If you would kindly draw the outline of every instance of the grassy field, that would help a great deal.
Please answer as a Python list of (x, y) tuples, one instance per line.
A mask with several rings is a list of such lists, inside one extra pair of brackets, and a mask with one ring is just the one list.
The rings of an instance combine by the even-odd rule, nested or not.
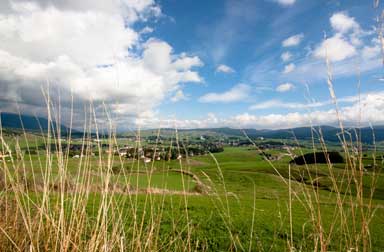
[[(164, 251), (343, 251), (356, 249), (374, 251), (384, 251), (384, 243), (382, 239), (384, 224), (384, 184), (381, 171), (382, 158), (373, 159), (372, 152), (360, 155), (362, 164), (366, 166), (376, 163), (376, 169), (364, 169), (361, 176), (357, 175), (360, 161), (353, 159), (356, 163), (297, 165), (289, 164), (293, 156), (312, 151), (304, 148), (294, 149), (290, 153), (284, 150), (266, 150), (263, 156), (257, 148), (249, 147), (225, 147), (224, 152), (191, 157), (179, 160), (144, 162), (107, 154), (72, 158), (62, 153), (43, 151), (30, 155), (20, 150), (1, 163), (1, 185), (0, 200), (3, 219), (0, 223), (1, 230), (4, 235), (0, 240), (1, 250), (25, 250), (28, 246), (34, 250), (50, 250)], [(44, 143), (45, 139), (30, 134), (16, 138), (8, 137), (8, 148), (21, 149)], [(273, 161), (265, 159), (266, 152), (274, 157)], [(383, 153), (375, 153), (378, 158)]]

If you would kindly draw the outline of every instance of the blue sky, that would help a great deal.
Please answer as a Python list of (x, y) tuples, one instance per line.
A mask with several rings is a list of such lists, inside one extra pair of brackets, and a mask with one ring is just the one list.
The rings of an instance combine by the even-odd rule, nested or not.
[[(326, 55), (332, 70), (333, 86), (338, 100), (343, 122), (348, 125), (357, 125), (360, 119), (363, 125), (384, 123), (384, 95), (382, 65), (377, 18), (382, 6), (374, 7), (372, 1), (245, 0), (199, 1), (161, 0), (126, 1), (114, 0), (107, 3), (101, 0), (84, 2), (43, 0), (26, 1), (16, 0), (3, 3), (0, 21), (0, 54), (4, 57), (0, 62), (0, 90), (0, 105), (3, 111), (15, 111), (15, 104), (27, 113), (44, 114), (44, 104), (37, 102), (39, 96), (35, 90), (49, 82), (51, 89), (56, 89), (67, 95), (71, 94), (82, 103), (91, 99), (101, 114), (105, 103), (121, 127), (159, 127), (174, 126), (187, 128), (202, 127), (286, 128), (316, 124), (336, 125), (335, 108), (331, 100), (327, 82)], [(81, 114), (80, 104), (75, 112)]]
[[(279, 4), (274, 1), (225, 1), (211, 1), (206, 5), (199, 5), (194, 2), (160, 1), (164, 13), (173, 17), (174, 22), (160, 22), (154, 34), (167, 41), (172, 41), (175, 50), (186, 51), (199, 56), (205, 64), (199, 72), (204, 79), (204, 83), (199, 85), (186, 85), (183, 91), (188, 98), (175, 105), (166, 103), (161, 106), (161, 110), (168, 114), (173, 114), (182, 119), (197, 118), (202, 116), (202, 111), (209, 111), (219, 116), (233, 116), (245, 112), (252, 114), (265, 115), (276, 113), (280, 114), (296, 111), (305, 111), (309, 108), (298, 109), (283, 105), (286, 103), (308, 103), (308, 98), (319, 101), (330, 100), (326, 79), (326, 69), (313, 69), (319, 72), (315, 78), (310, 72), (298, 77), (294, 74), (283, 74), (286, 66), (294, 67), (312, 61), (310, 53), (324, 40), (324, 36), (332, 37), (337, 33), (330, 23), (331, 17), (338, 13), (352, 19), (359, 25), (361, 30), (373, 33), (368, 35), (361, 35), (362, 43), (370, 44), (370, 40), (378, 36), (372, 27), (377, 25), (374, 19), (378, 12), (369, 1), (297, 1), (290, 5)], [(207, 93), (223, 94), (240, 83), (250, 86), (246, 97), (230, 102), (199, 102), (199, 99)], [(338, 97), (354, 96), (358, 93), (356, 71), (352, 69), (342, 76), (335, 76), (334, 85)], [(377, 79), (383, 69), (379, 66), (362, 73), (361, 92), (374, 92), (383, 90), (383, 83)], [(300, 34), (301, 43), (293, 46), (285, 47), (281, 44), (286, 38)], [(277, 99), (282, 104), (258, 109), (249, 109), (255, 104), (270, 102)], [(277, 87), (285, 83), (291, 83), (292, 89), (285, 92), (277, 92)], [(216, 71), (219, 65), (225, 65), (234, 70), (228, 73)], [(316, 59), (321, 65), (325, 66), (325, 59)], [(291, 59), (284, 61), (280, 56), (284, 54)], [(324, 110), (332, 108), (332, 104), (320, 108)], [(310, 93), (308, 97), (307, 84)], [(332, 64), (340, 64), (339, 61)]]

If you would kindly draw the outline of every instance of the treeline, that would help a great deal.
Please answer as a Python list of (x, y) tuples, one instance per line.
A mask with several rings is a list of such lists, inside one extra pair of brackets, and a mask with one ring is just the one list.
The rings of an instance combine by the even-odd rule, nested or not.
[(331, 164), (340, 163), (344, 163), (344, 159), (343, 156), (338, 152), (332, 151), (330, 152), (320, 152), (308, 153), (297, 157), (293, 159), (290, 163), (293, 163), (297, 165), (314, 164), (322, 164), (333, 163)]

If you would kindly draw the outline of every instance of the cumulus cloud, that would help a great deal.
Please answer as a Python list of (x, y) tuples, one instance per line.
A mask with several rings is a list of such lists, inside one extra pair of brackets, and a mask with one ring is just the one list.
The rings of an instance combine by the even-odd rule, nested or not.
[(344, 12), (338, 12), (336, 13), (335, 13), (331, 16), (330, 21), (332, 27), (336, 32), (341, 33), (346, 33), (350, 31), (356, 32), (356, 31), (360, 30), (360, 25), (356, 22), (354, 18), (349, 16)]
[[(313, 45), (307, 47), (308, 50), (305, 56), (295, 58), (295, 70), (287, 75), (282, 74), (284, 69), (280, 70), (276, 66), (276, 59), (272, 58), (250, 65), (246, 69), (246, 80), (250, 83), (254, 84), (263, 83), (266, 85), (272, 85), (277, 82), (286, 82), (289, 76), (289, 81), (295, 83), (314, 83), (324, 79), (327, 75), (327, 67), (324, 59), (326, 55), (326, 51), (328, 51), (328, 56), (332, 64), (332, 74), (334, 78), (356, 77), (356, 70), (357, 64), (362, 75), (375, 70), (381, 69), (383, 65), (382, 60), (381, 43), (377, 38), (377, 34), (371, 30), (365, 30), (357, 23), (357, 19), (353, 19), (357, 24), (351, 27), (360, 27), (358, 32), (353, 31), (357, 29), (350, 28), (348, 33), (342, 34), (334, 29), (328, 38)], [(360, 40), (363, 44), (355, 44), (354, 39)], [(286, 64), (291, 63), (288, 59)], [(282, 55), (280, 56), (284, 62)]]
[(356, 55), (356, 48), (345, 39), (337, 33), (336, 35), (323, 41), (315, 50), (314, 53), (315, 57), (320, 58), (327, 58), (332, 61), (341, 61)]
[(308, 80), (315, 81), (322, 79), (327, 75), (327, 69), (324, 60), (327, 55), (332, 64), (332, 73), (334, 77), (356, 76), (356, 64), (358, 63), (360, 72), (363, 73), (377, 69), (382, 68), (381, 42), (376, 38), (376, 34), (371, 31), (364, 31), (354, 18), (346, 16), (345, 12), (332, 15), (330, 19), (331, 24), (331, 19), (340, 15), (344, 18), (337, 18), (349, 20), (347, 25), (342, 26), (340, 21), (333, 21), (333, 24), (335, 33), (330, 37), (315, 45), (306, 58), (296, 64), (295, 71), (289, 75), (290, 80), (297, 82), (307, 82)]
[(49, 82), (51, 87), (57, 87), (62, 93), (73, 94), (76, 99), (92, 100), (95, 105), (105, 103), (116, 113), (149, 115), (152, 109), (170, 94), (180, 89), (180, 83), (189, 82), (201, 82), (202, 78), (193, 68), (203, 66), (202, 61), (197, 57), (185, 53), (177, 54), (167, 42), (154, 38), (142, 41), (141, 34), (151, 32), (151, 27), (137, 32), (133, 27), (136, 22), (144, 22), (149, 19), (161, 16), (161, 10), (153, 0), (129, 1), (112, 0), (110, 1), (92, 0), (77, 1), (73, 0), (65, 1), (38, 0), (26, 2), (20, 1), (11, 1), (0, 10), (0, 79), (1, 83), (0, 101), (17, 101), (21, 104), (45, 106), (38, 95), (43, 84)]
[(291, 83), (282, 83), (284, 84), (279, 84), (281, 85), (277, 86), (276, 91), (279, 92), (287, 92), (294, 89), (296, 87)]
[(285, 47), (291, 47), (296, 46), (300, 44), (304, 37), (304, 35), (302, 34), (298, 34), (294, 35), (286, 39), (282, 42), (282, 46)]
[(220, 65), (216, 68), (216, 72), (229, 73), (233, 73), (235, 72), (234, 69), (226, 65), (222, 64)]
[(290, 52), (285, 52), (281, 54), (281, 59), (285, 62), (289, 61), (290, 59), (291, 61), (292, 55)]
[(284, 67), (283, 73), (286, 74), (290, 73), (295, 70), (296, 67), (294, 63), (291, 63), (287, 65)]
[(358, 24), (353, 17), (351, 17), (344, 12), (337, 12), (332, 15), (330, 19), (330, 23), (335, 33), (332, 37), (326, 39), (319, 45), (315, 48), (314, 53), (315, 57), (322, 58), (328, 57), (328, 59), (334, 62), (341, 61), (352, 57), (357, 54), (357, 47), (362, 44), (361, 38), (360, 38), (363, 32)]
[(250, 89), (249, 85), (243, 84), (238, 84), (227, 91), (222, 93), (210, 93), (206, 94), (199, 98), (199, 101), (205, 103), (217, 103), (217, 102), (221, 103), (225, 103), (241, 101), (248, 97)]

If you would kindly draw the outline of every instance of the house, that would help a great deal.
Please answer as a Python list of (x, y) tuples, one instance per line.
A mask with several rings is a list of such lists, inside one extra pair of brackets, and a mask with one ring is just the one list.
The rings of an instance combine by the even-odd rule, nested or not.
[(130, 152), (133, 148), (134, 149), (135, 148), (126, 145), (126, 146), (123, 147), (118, 149), (117, 151), (120, 156), (127, 156)]

